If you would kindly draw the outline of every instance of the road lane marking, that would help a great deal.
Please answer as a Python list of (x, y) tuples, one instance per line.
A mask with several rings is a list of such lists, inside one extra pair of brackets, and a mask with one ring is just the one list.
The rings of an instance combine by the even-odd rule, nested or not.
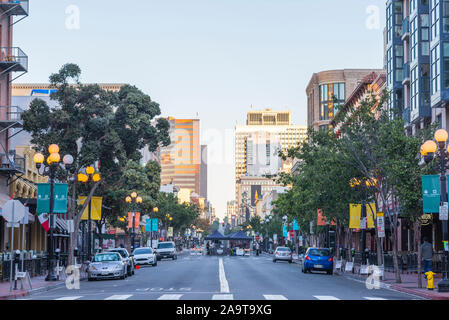
[(266, 300), (288, 300), (285, 296), (281, 295), (262, 295), (264, 296)]
[(150, 290), (150, 288), (147, 288), (143, 289), (136, 289), (136, 291), (146, 291)]
[(388, 299), (377, 297), (363, 297), (364, 299), (371, 300), (386, 300)]
[(133, 295), (113, 295), (109, 297), (104, 300), (125, 300), (132, 296)]
[(161, 296), (156, 300), (179, 300), (181, 298), (182, 294), (165, 294)]
[(229, 287), (228, 282), (226, 278), (224, 269), (223, 260), (222, 258), (219, 258), (219, 274), (220, 288), (220, 292), (223, 293), (229, 293)]
[(233, 295), (231, 294), (215, 294), (214, 296), (213, 294), (212, 300), (234, 300)]
[(333, 296), (313, 296), (317, 299), (322, 300), (341, 300)]
[(54, 300), (76, 300), (82, 297), (83, 296), (67, 296), (65, 297), (61, 297)]

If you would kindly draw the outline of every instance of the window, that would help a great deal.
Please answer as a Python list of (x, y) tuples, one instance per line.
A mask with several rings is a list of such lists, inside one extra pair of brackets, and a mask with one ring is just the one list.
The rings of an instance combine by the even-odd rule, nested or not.
[(430, 105), (430, 65), (428, 64), (421, 64), (421, 70), (420, 68), (421, 76), (421, 82), (422, 80), (421, 89), (420, 95), (421, 97), (421, 105), (425, 105), (426, 106)]
[(403, 45), (396, 45), (394, 48), (395, 52), (396, 60), (395, 81), (400, 82), (402, 82), (403, 78)]
[(320, 85), (320, 120), (327, 120), (332, 119), (339, 106), (343, 104), (345, 100), (345, 83), (335, 83), (333, 84), (328, 84)]
[(443, 81), (444, 89), (449, 89), (449, 42), (443, 42)]
[(440, 90), (440, 84), (439, 86), (440, 76), (440, 49), (439, 44), (432, 50), (431, 55), (431, 69), (432, 89), (432, 94), (434, 94)]
[(410, 38), (410, 49), (411, 55), (410, 60), (413, 61), (417, 59), (418, 57), (418, 31), (417, 33), (418, 27), (417, 23), (418, 21), (418, 17), (415, 17), (411, 22), (410, 24), (411, 28), (410, 33), (411, 31)]
[(436, 39), (439, 35), (440, 32), (439, 28), (439, 18), (440, 14), (439, 13), (440, 5), (439, 0), (431, 0), (431, 40), (432, 40)]
[(423, 14), (420, 16), (421, 22), (421, 50), (421, 54), (427, 57), (430, 53), (429, 34), (429, 15), (427, 14)]
[(411, 71), (411, 79), (410, 83), (411, 83), (410, 87), (411, 95), (411, 110), (415, 110), (417, 108), (418, 94), (418, 88), (417, 90), (418, 83), (417, 79), (418, 81), (417, 73), (418, 67), (414, 67)]
[(442, 14), (443, 26), (443, 32), (445, 33), (449, 33), (449, 1), (445, 0), (442, 2), (443, 10)]

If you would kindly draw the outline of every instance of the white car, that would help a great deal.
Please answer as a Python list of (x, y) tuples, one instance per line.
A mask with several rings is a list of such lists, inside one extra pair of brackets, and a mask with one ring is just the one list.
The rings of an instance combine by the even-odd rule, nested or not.
[(142, 265), (146, 264), (154, 266), (157, 266), (157, 260), (156, 255), (153, 249), (149, 247), (142, 247), (140, 248), (136, 248), (133, 252), (134, 263), (137, 265)]
[(277, 247), (274, 253), (273, 258), (273, 262), (280, 261), (287, 261), (290, 263), (292, 263), (293, 258), (292, 257), (292, 253), (289, 247)]

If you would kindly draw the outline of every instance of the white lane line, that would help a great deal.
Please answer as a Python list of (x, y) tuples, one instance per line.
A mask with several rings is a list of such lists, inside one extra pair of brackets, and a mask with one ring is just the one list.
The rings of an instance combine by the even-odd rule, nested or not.
[(125, 300), (132, 296), (133, 295), (113, 295), (109, 297), (104, 300)]
[(214, 296), (213, 294), (212, 300), (234, 300), (233, 295), (231, 294), (215, 294)]
[(160, 300), (179, 300), (181, 298), (182, 294), (165, 294), (161, 296), (157, 299)]
[(386, 300), (388, 299), (377, 297), (363, 297), (364, 299), (371, 300)]
[(262, 295), (264, 296), (266, 300), (288, 300), (285, 296), (281, 295)]
[(147, 291), (151, 289), (149, 288), (143, 288), (145, 289), (140, 288), (135, 290), (138, 291)]
[(65, 297), (61, 297), (54, 300), (76, 300), (82, 297), (83, 296), (67, 296)]
[(313, 296), (317, 299), (322, 300), (341, 300), (333, 296)]
[(222, 258), (219, 258), (219, 272), (220, 288), (220, 292), (223, 293), (229, 293), (229, 286), (226, 278), (224, 269), (223, 260)]

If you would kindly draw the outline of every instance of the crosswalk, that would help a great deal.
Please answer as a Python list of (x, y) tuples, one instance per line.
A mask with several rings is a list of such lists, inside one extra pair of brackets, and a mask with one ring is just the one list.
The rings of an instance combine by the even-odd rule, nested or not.
[[(158, 300), (179, 300), (184, 296), (189, 300), (189, 296), (184, 294), (163, 294), (156, 299)], [(131, 294), (125, 295), (113, 295), (102, 299), (97, 300), (130, 300), (135, 295)], [(226, 293), (227, 294), (214, 294), (211, 296), (211, 300), (234, 300), (234, 295)], [(288, 300), (288, 298), (283, 295), (275, 294), (263, 294), (262, 297), (266, 300)], [(324, 295), (316, 295), (312, 298), (319, 300), (345, 300), (334, 296)], [(83, 298), (83, 296), (65, 296), (54, 299), (55, 300), (79, 300)], [(380, 297), (362, 297), (361, 300), (387, 300), (387, 299)]]

